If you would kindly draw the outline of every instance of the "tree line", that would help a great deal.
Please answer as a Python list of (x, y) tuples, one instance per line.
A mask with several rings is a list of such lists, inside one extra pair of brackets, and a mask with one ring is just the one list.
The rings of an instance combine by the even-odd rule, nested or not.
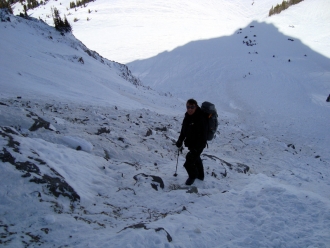
[(8, 10), (12, 15), (13, 13), (13, 11), (11, 6), (13, 3), (12, 4), (10, 0), (6, 1), (7, 0), (0, 0), (0, 9), (8, 9)]
[(41, 1), (33, 0), (0, 0), (0, 8), (7, 8), (12, 15), (13, 13), (13, 11), (11, 6), (16, 3), (19, 2), (21, 3), (24, 9), (25, 15), (26, 15), (27, 10), (36, 8), (37, 6), (45, 4), (48, 0)]
[(26, 6), (27, 9), (33, 9), (37, 7), (42, 4), (43, 4), (43, 1), (38, 2), (37, 0), (29, 0), (25, 1), (28, 3), (25, 4), (24, 5), (22, 0), (20, 1), (23, 6)]
[[(62, 18), (60, 16), (60, 12), (54, 7), (55, 8), (51, 8), (54, 25), (57, 30), (66, 32), (70, 32), (72, 31), (72, 27), (70, 23), (68, 21), (65, 15), (63, 21)], [(13, 11), (11, 5), (19, 1), (11, 0), (0, 0), (0, 9), (4, 8), (8, 9), (11, 14), (13, 14)], [(26, 5), (24, 5), (25, 17), (27, 17), (26, 11), (27, 9)], [(33, 1), (38, 2), (34, 0), (28, 0), (27, 2), (32, 4)], [(21, 3), (23, 3), (23, 0), (20, 0)], [(21, 12), (21, 14), (24, 18), (24, 16)]]
[(304, 1), (302, 0), (286, 0), (288, 1), (282, 0), (284, 1), (280, 4), (277, 4), (274, 8), (273, 5), (269, 12), (269, 16), (276, 14), (278, 14), (282, 11), (290, 7), (291, 5), (298, 4), (298, 3)]
[(60, 18), (60, 13), (56, 7), (53, 8), (51, 8), (52, 14), (53, 19), (55, 28), (59, 31), (70, 32), (72, 31), (72, 27), (70, 23), (68, 21), (65, 15), (63, 21), (61, 17)]
[(94, 2), (94, 0), (76, 0), (76, 2), (70, 2), (70, 8), (74, 8), (82, 6), (86, 7), (86, 3), (87, 4), (90, 2)]

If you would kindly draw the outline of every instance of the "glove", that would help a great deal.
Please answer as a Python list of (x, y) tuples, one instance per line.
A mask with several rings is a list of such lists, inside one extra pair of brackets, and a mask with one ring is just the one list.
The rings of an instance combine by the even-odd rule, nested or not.
[(178, 148), (182, 147), (183, 141), (182, 140), (178, 140), (176, 143), (176, 145)]

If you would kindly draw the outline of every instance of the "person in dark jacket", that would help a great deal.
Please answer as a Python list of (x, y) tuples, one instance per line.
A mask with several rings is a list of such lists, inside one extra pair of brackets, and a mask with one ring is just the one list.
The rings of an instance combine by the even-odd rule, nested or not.
[(207, 123), (204, 114), (198, 105), (196, 100), (192, 99), (189, 99), (186, 104), (187, 111), (183, 120), (180, 135), (176, 143), (177, 148), (181, 148), (184, 142), (189, 151), (186, 156), (186, 160), (184, 166), (188, 174), (188, 178), (186, 181), (186, 185), (190, 185), (193, 184), (196, 178), (204, 181), (204, 170), (202, 161), (200, 156), (207, 143)]

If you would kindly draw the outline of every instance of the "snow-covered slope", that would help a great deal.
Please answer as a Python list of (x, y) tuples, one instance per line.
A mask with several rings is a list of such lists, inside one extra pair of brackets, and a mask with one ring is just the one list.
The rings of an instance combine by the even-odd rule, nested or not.
[[(166, 1), (162, 0), (150, 1), (130, 1), (126, 2), (101, 0), (89, 3), (85, 8), (68, 9), (71, 0), (62, 0), (60, 5), (55, 0), (51, 0), (45, 5), (28, 12), (36, 18), (41, 18), (51, 25), (53, 25), (50, 12), (51, 6), (56, 6), (64, 16), (65, 13), (68, 19), (73, 26), (74, 34), (89, 47), (99, 52), (106, 57), (124, 63), (137, 59), (150, 57), (159, 53), (165, 50), (173, 49), (190, 41), (194, 40), (220, 36), (228, 33), (237, 28), (237, 23), (248, 23), (252, 18), (258, 18), (266, 16), (269, 9), (278, 2), (275, 0), (261, 1), (252, 6), (252, 1), (245, 1), (242, 4), (240, 0), (230, 1), (225, 0), (217, 1), (213, 0), (205, 1)], [(15, 9), (15, 13), (22, 11), (22, 8), (19, 3)], [(80, 21), (74, 22), (75, 17)], [(91, 21), (86, 21), (88, 17)], [(259, 9), (263, 9), (262, 13)]]
[(310, 139), (316, 138), (324, 144), (328, 144), (330, 136), (328, 124), (329, 116), (329, 104), (325, 101), (330, 91), (330, 60), (307, 47), (301, 41), (289, 36), (284, 36), (271, 24), (252, 22), (247, 26), (236, 30), (233, 35), (209, 40), (191, 42), (170, 52), (165, 52), (149, 59), (128, 63), (129, 68), (147, 85), (155, 89), (171, 93), (184, 99), (191, 97), (202, 100), (207, 98), (222, 109), (230, 112), (235, 111), (244, 124), (255, 125), (255, 119), (261, 120), (258, 129), (263, 127), (274, 130), (286, 130), (299, 136), (303, 134)]
[(280, 15), (274, 15), (269, 18), (264, 19), (264, 22), (271, 23), (277, 27), (281, 33), (298, 39), (302, 41), (302, 43), (309, 47), (316, 52), (330, 58), (330, 13), (328, 10), (330, 7), (330, 2), (326, 0), (316, 0), (312, 1), (304, 0), (298, 4), (290, 6), (287, 10), (281, 12)]
[[(2, 90), (0, 94), (5, 95), (17, 96), (18, 91), (21, 97), (30, 96), (36, 94), (40, 98), (57, 98), (59, 95), (62, 101), (63, 99), (89, 103), (94, 101), (101, 102), (107, 105), (119, 105), (129, 108), (141, 108), (149, 105), (151, 109), (152, 101), (162, 101), (158, 94), (153, 92), (142, 86), (140, 80), (134, 77), (125, 65), (105, 59), (97, 53), (89, 49), (79, 41), (70, 33), (60, 33), (53, 28), (35, 19), (28, 20), (18, 17), (11, 17), (11, 20), (2, 23), (2, 37), (0, 41), (1, 47), (8, 47), (1, 52), (0, 71), (2, 78)], [(154, 94), (154, 100), (145, 102), (144, 92), (148, 92), (148, 96)]]
[[(295, 38), (291, 42), (270, 24), (254, 21), (255, 29), (249, 28), (250, 20), (243, 27), (242, 32), (211, 40), (194, 42), (173, 51), (185, 51), (193, 62), (195, 50), (186, 49), (204, 42), (226, 44), (229, 40), (237, 47), (232, 56), (227, 55), (227, 71), (223, 75), (224, 82), (235, 76), (226, 86), (229, 102), (215, 98), (218, 88), (210, 84), (214, 92), (208, 91), (209, 95), (197, 96), (198, 88), (190, 93), (200, 100), (213, 99), (218, 108), (220, 125), (216, 138), (202, 154), (206, 176), (205, 181), (196, 180), (194, 187), (185, 188), (186, 173), (182, 166), (186, 150), (178, 157), (173, 142), (178, 136), (185, 105), (187, 85), (178, 84), (169, 91), (179, 92), (184, 100), (179, 100), (169, 94), (160, 94), (140, 84), (125, 66), (107, 60), (91, 51), (69, 34), (62, 35), (38, 21), (9, 16), (10, 22), (0, 22), (1, 43), (0, 92), (0, 244), (9, 247), (65, 247), (309, 247), (327, 247), (330, 242), (329, 228), (330, 224), (328, 129), (321, 122), (321, 117), (328, 123), (328, 106), (324, 98), (329, 90), (327, 66), (329, 61), (315, 52), (301, 55), (307, 48)], [(292, 62), (288, 62), (286, 56), (289, 51), (273, 45), (275, 59), (264, 41), (268, 41), (262, 33), (256, 36), (257, 46), (247, 47), (242, 33), (259, 28), (291, 48)], [(217, 63), (210, 50), (205, 49), (211, 59), (200, 65), (184, 79), (191, 82), (204, 71), (213, 76), (217, 72), (212, 65)], [(270, 76), (284, 80), (285, 84), (263, 83)], [(246, 4), (233, 0), (240, 16)], [(179, 58), (175, 56), (158, 76), (163, 79), (163, 73)], [(243, 62), (253, 57), (247, 69), (237, 58), (241, 53)], [(276, 96), (268, 101), (263, 95), (270, 91)], [(258, 55), (245, 53), (247, 48), (257, 49)], [(263, 65), (270, 69), (275, 65), (273, 74), (263, 69)], [(309, 113), (316, 112), (303, 118), (298, 113)], [(309, 119), (315, 118), (316, 131)], [(306, 78), (314, 79), (311, 85), (307, 84)], [(177, 164), (178, 176), (173, 177)], [(290, 119), (278, 120), (284, 115)], [(232, 67), (238, 72), (231, 75)], [(242, 89), (252, 96), (243, 95)], [(284, 87), (292, 98), (287, 97)], [(301, 132), (309, 126), (308, 132)], [(292, 95), (297, 89), (299, 94)]]
[[(64, 13), (73, 27), (73, 32), (77, 38), (81, 40), (90, 48), (98, 52), (109, 59), (124, 63), (139, 59), (149, 58), (165, 51), (170, 51), (191, 41), (214, 38), (232, 34), (234, 30), (246, 26), (252, 21), (264, 21), (273, 23), (280, 31), (302, 40), (309, 46), (330, 58), (330, 31), (329, 0), (321, 0), (305, 1), (281, 13), (281, 17), (268, 18), (268, 14), (271, 7), (281, 4), (282, 0), (217, 0), (197, 1), (185, 0), (181, 1), (155, 0), (151, 1), (145, 0), (116, 1), (100, 0), (88, 3), (84, 8), (69, 9), (71, 0), (49, 0), (47, 4), (27, 12), (35, 18), (40, 18), (53, 26), (51, 7), (56, 6), (63, 17)], [(13, 11), (17, 14), (23, 10), (22, 6), (18, 3)], [(321, 32), (317, 31), (316, 27), (322, 27)], [(293, 15), (288, 11), (293, 11), (299, 15)], [(315, 7), (321, 10), (315, 12)], [(295, 26), (294, 30), (288, 26)], [(79, 20), (74, 23), (74, 19)]]

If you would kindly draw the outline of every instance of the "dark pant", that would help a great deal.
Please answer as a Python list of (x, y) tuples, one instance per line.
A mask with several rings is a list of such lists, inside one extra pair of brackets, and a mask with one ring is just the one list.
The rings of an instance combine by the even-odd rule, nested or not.
[(200, 154), (202, 153), (194, 154), (190, 152), (189, 151), (186, 157), (186, 160), (183, 166), (184, 166), (188, 174), (189, 178), (194, 179), (199, 178), (197, 179), (204, 180), (204, 170), (202, 161), (200, 157)]

